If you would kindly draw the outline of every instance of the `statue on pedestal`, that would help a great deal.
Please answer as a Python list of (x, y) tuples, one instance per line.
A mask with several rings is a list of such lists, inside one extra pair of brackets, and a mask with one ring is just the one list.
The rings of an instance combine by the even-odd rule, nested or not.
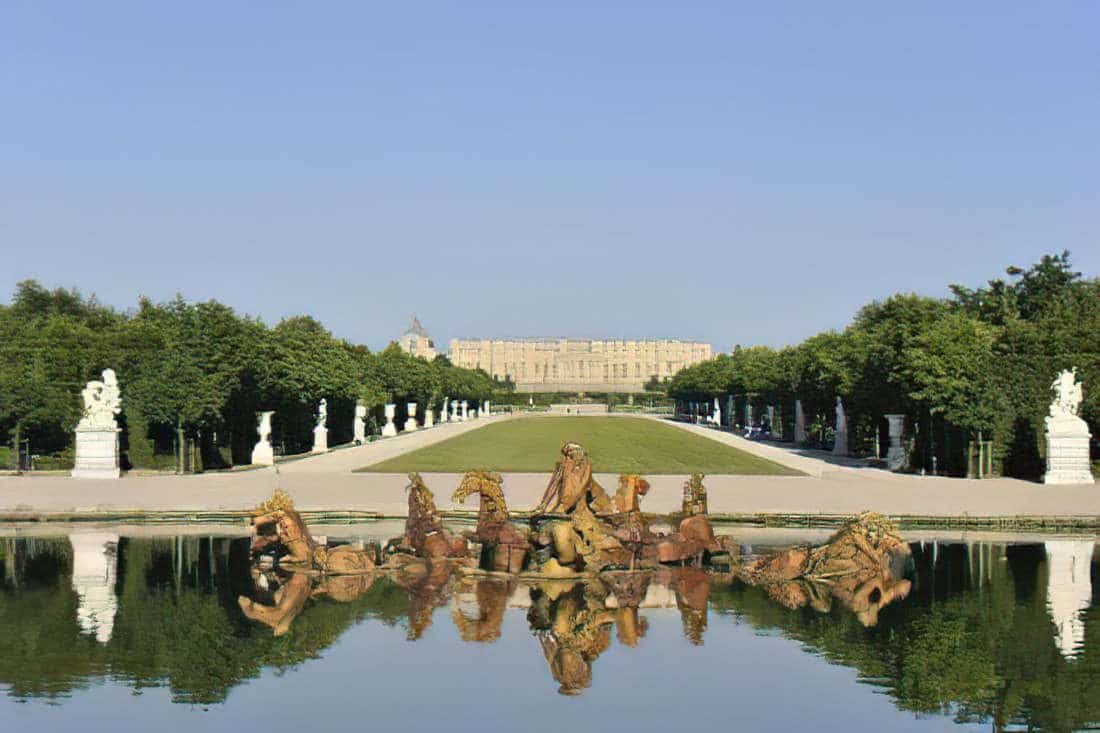
[(367, 407), (361, 400), (356, 402), (353, 424), (353, 440), (357, 446), (366, 442), (366, 427)]
[(272, 423), (273, 411), (256, 412), (258, 423), (257, 430), (260, 438), (252, 450), (251, 461), (252, 465), (274, 465), (274, 457), (273, 448), (271, 444)]
[(1091, 467), (1088, 424), (1078, 415), (1083, 396), (1082, 386), (1076, 379), (1076, 369), (1062, 371), (1050, 386), (1055, 396), (1049, 408), (1049, 415), (1045, 418), (1046, 434), (1046, 469), (1043, 483), (1060, 484), (1094, 483)]
[(390, 404), (384, 405), (384, 411), (386, 422), (382, 429), (381, 433), (383, 437), (393, 437), (397, 435), (397, 429), (394, 420), (396, 413), (396, 404)]
[(328, 450), (327, 433), (327, 419), (328, 415), (327, 408), (327, 400), (323, 397), (320, 401), (314, 431), (314, 444), (312, 449), (312, 453), (323, 453)]
[(118, 478), (120, 474), (117, 415), (121, 412), (121, 399), (117, 377), (113, 369), (108, 369), (102, 371), (102, 380), (89, 381), (81, 393), (83, 404), (83, 414), (75, 429), (75, 460), (71, 476), (78, 478)]
[(848, 432), (846, 414), (841, 397), (837, 395), (835, 408), (836, 418), (835, 435), (834, 446), (832, 452), (835, 456), (849, 456), (848, 437)]

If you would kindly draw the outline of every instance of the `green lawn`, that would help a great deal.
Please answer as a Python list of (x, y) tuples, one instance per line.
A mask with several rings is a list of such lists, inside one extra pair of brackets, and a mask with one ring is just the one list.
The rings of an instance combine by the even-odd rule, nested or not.
[(588, 450), (597, 473), (685, 474), (698, 471), (711, 474), (795, 475), (799, 472), (672, 426), (648, 419), (619, 417), (529, 417), (500, 422), (358, 470), (371, 472), (404, 473), (413, 471), (430, 472), (461, 472), (477, 469), (488, 469), (506, 472), (549, 472), (560, 454), (562, 444), (569, 441), (578, 442)]

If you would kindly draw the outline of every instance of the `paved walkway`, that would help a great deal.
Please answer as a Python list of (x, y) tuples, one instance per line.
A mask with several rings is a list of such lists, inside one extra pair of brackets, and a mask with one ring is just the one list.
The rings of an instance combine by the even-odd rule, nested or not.
[[(440, 441), (499, 420), (532, 418), (495, 417), (445, 426), (286, 463), (274, 468), (190, 476), (150, 476), (108, 480), (75, 480), (64, 476), (0, 477), (0, 517), (137, 512), (237, 512), (254, 506), (278, 486), (289, 492), (301, 509), (311, 511), (346, 511), (401, 516), (407, 511), (404, 474), (350, 473), (355, 469)], [(839, 515), (871, 509), (894, 516), (1049, 517), (1100, 517), (1100, 485), (1050, 486), (1011, 479), (971, 480), (897, 475), (875, 469), (838, 465), (774, 445), (759, 444), (729, 433), (682, 423), (667, 423), (803, 471), (805, 476), (707, 476), (711, 513), (734, 515)], [(536, 506), (549, 476), (549, 472), (504, 474), (505, 490), (510, 508), (521, 511)], [(651, 476), (652, 489), (642, 504), (647, 511), (665, 513), (678, 510), (684, 476)], [(458, 474), (423, 474), (441, 509), (476, 509), (476, 498), (467, 507), (454, 507), (448, 499), (461, 478)], [(597, 473), (598, 480), (611, 491), (617, 486), (617, 476)]]

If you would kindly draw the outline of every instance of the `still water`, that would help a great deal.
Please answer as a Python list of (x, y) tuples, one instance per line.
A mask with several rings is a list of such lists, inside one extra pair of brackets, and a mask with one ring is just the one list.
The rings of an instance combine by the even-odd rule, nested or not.
[(914, 542), (911, 593), (867, 618), (840, 607), (788, 609), (759, 589), (690, 569), (668, 569), (634, 584), (635, 607), (623, 605), (609, 583), (534, 585), (437, 573), (412, 580), (381, 575), (328, 581), (250, 569), (248, 540), (231, 537), (141, 537), (83, 530), (61, 537), (0, 539), (0, 730), (271, 731), (342, 728), (420, 730), (636, 731), (709, 729), (772, 730), (1076, 730), (1100, 724), (1100, 576), (1093, 539), (1063, 538), (1008, 542)]

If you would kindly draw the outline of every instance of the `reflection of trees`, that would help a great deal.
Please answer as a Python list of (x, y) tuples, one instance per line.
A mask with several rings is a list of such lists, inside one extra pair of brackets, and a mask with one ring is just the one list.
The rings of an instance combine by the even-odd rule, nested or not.
[(0, 684), (10, 685), (13, 696), (58, 696), (84, 686), (84, 680), (110, 674), (137, 689), (167, 685), (178, 702), (207, 703), (222, 701), (231, 688), (268, 667), (285, 669), (316, 657), (352, 625), (368, 617), (393, 625), (404, 621), (408, 614), (408, 595), (388, 581), (375, 583), (368, 592), (346, 603), (324, 598), (312, 601), (284, 636), (272, 637), (270, 629), (246, 621), (237, 605), (237, 597), (249, 584), (247, 540), (189, 539), (120, 542), (118, 611), (111, 641), (102, 645), (81, 631), (77, 623), (77, 598), (66, 575), (70, 572), (69, 543), (36, 541), (37, 555), (29, 558), (22, 540), (18, 554), (4, 549), (5, 571), (12, 560), (20, 563), (18, 591), (6, 580), (0, 588)]
[(770, 600), (763, 589), (740, 585), (715, 587), (710, 599), (717, 611), (741, 615), (755, 626), (780, 629), (832, 661), (857, 668), (864, 678), (886, 686), (900, 708), (925, 713), (947, 713), (962, 721), (992, 721), (997, 729), (1013, 723), (1054, 730), (1075, 730), (1100, 720), (1100, 610), (1092, 608), (1085, 615), (1086, 642), (1077, 660), (1066, 660), (1058, 651), (1039, 576), (1045, 570), (1042, 546), (951, 545), (938, 547), (939, 560), (933, 569), (931, 548), (914, 550), (918, 569), (913, 594), (908, 601), (883, 610), (878, 627), (864, 628), (855, 616), (838, 607), (825, 614), (808, 609), (788, 610)]
[[(865, 628), (854, 614), (838, 604), (825, 614), (808, 608), (789, 610), (771, 600), (763, 589), (736, 583), (693, 583), (693, 570), (671, 569), (647, 582), (639, 574), (605, 577), (606, 587), (575, 588), (572, 583), (532, 590), (531, 620), (553, 674), (571, 689), (583, 689), (596, 658), (610, 641), (611, 626), (624, 644), (645, 644), (643, 619), (636, 607), (659, 601), (680, 607), (688, 631), (698, 637), (697, 612), (733, 613), (760, 628), (775, 628), (831, 660), (857, 669), (862, 677), (886, 687), (900, 709), (925, 713), (945, 712), (965, 721), (989, 720), (999, 729), (1014, 723), (1053, 730), (1079, 729), (1100, 719), (1100, 606), (1084, 612), (1084, 644), (1075, 659), (1060, 654), (1047, 604), (1048, 566), (1043, 546), (940, 545), (934, 566), (932, 547), (914, 549), (916, 575), (910, 598), (883, 609), (877, 627)], [(353, 624), (368, 618), (416, 631), (445, 595), (443, 578), (406, 573), (407, 589), (382, 576), (365, 592), (311, 599), (283, 636), (273, 637), (270, 628), (244, 619), (236, 598), (252, 589), (246, 540), (202, 539), (119, 542), (118, 608), (111, 640), (101, 645), (77, 624), (78, 601), (70, 579), (72, 554), (68, 541), (0, 540), (0, 681), (15, 697), (58, 697), (109, 675), (134, 688), (168, 686), (174, 700), (192, 703), (218, 702), (236, 685), (270, 667), (281, 670), (315, 658)], [(498, 635), (510, 585), (488, 579), (471, 590), (460, 627), (465, 637), (489, 640)]]

